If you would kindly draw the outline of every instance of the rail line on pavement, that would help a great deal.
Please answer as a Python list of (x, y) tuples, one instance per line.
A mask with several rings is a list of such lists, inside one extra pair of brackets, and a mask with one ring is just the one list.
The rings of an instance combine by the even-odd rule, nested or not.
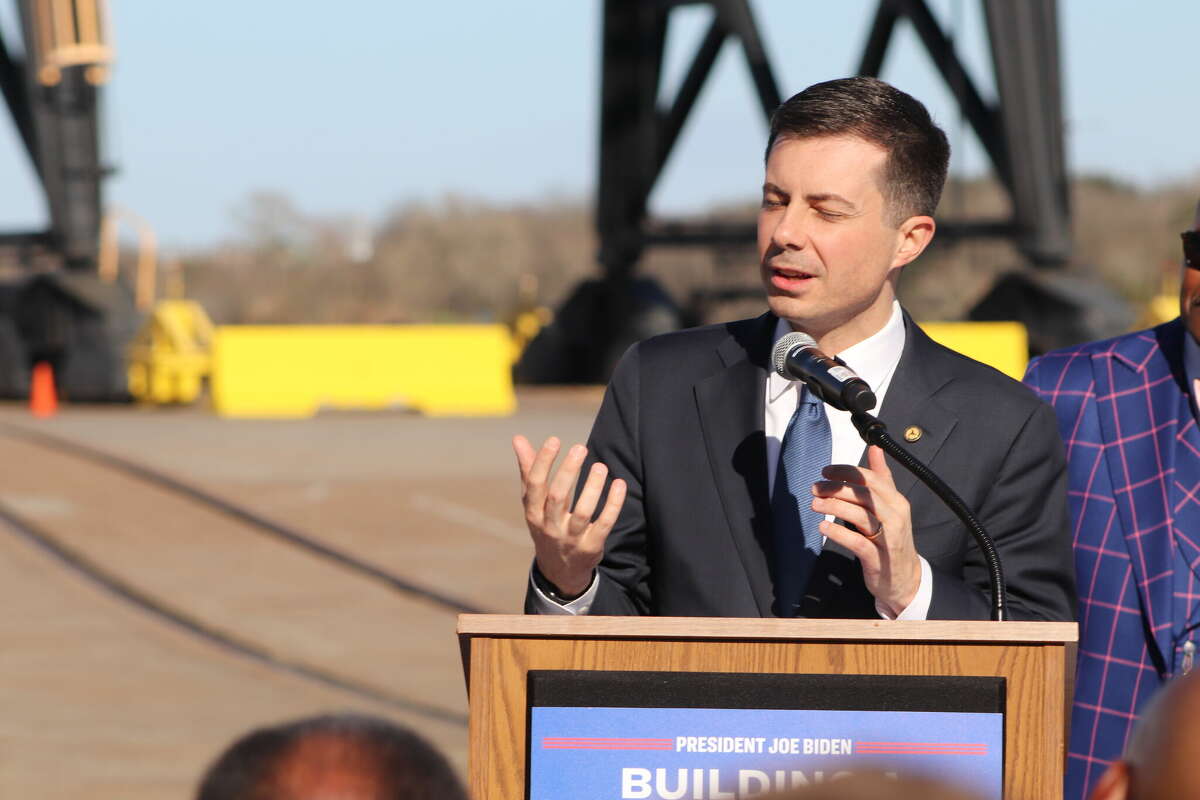
[(464, 600), (416, 583), (321, 541), (318, 537), (270, 519), (246, 507), (223, 498), (156, 468), (62, 437), (30, 429), (20, 425), (5, 422), (0, 424), (0, 433), (86, 461), (117, 470), (141, 481), (161, 488), (236, 520), (264, 535), (273, 537), (338, 565), (369, 580), (380, 583), (390, 589), (428, 602), (454, 613), (488, 613), (486, 610)]
[[(409, 697), (275, 651), (252, 638), (237, 634), (207, 621), (125, 579), (74, 546), (46, 526), (33, 521), (10, 505), (0, 501), (0, 521), (13, 533), (119, 601), (226, 652), (246, 658), (276, 670), (429, 719), (465, 727), (468, 718), (463, 713)], [(113, 470), (206, 509), (217, 512), (247, 528), (401, 594), (454, 613), (485, 613), (483, 609), (453, 596), (420, 585), (322, 541), (318, 537), (267, 518), (254, 511), (155, 468), (66, 438), (6, 422), (0, 424), (0, 434), (86, 463), (94, 467)]]

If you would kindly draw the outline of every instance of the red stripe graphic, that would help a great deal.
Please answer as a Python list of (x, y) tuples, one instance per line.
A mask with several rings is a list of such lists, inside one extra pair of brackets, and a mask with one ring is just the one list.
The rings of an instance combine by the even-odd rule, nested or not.
[(863, 741), (854, 743), (856, 747), (874, 746), (901, 747), (909, 746), (922, 747), (954, 747), (987, 748), (987, 743), (965, 743), (943, 742), (876, 742)]
[(935, 754), (958, 755), (988, 755), (988, 746), (983, 743), (876, 742), (856, 742), (854, 748), (855, 752), (861, 754), (910, 754), (931, 755)]
[(548, 737), (543, 739), (542, 745), (543, 749), (617, 750), (657, 750), (670, 751), (675, 749), (673, 739), (617, 738), (582, 738)]
[(933, 754), (939, 753), (973, 755), (987, 755), (987, 749), (956, 749), (934, 748), (862, 748), (855, 751), (861, 754), (874, 753), (910, 753)]
[(862, 745), (856, 748), (860, 750), (867, 749), (956, 749), (986, 750), (986, 747), (980, 747), (961, 745), (948, 746), (930, 745)]
[(543, 749), (591, 750), (610, 750), (633, 751), (672, 751), (675, 749), (671, 746), (659, 747), (643, 746), (595, 745), (579, 745), (575, 746), (567, 745), (544, 745)]

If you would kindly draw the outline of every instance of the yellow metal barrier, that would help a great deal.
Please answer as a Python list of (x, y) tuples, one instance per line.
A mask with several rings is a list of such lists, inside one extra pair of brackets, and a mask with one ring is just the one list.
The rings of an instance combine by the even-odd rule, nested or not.
[(127, 372), (129, 391), (136, 400), (156, 404), (191, 403), (197, 399), (210, 369), (210, 352), (213, 334), (212, 324), (200, 304), (186, 300), (165, 300), (157, 303), (146, 322), (129, 346)]
[(1143, 310), (1138, 322), (1135, 326), (1134, 330), (1153, 327), (1172, 320), (1180, 315), (1180, 302), (1178, 290), (1174, 293), (1168, 292), (1155, 296)]
[(504, 415), (514, 412), (516, 403), (511, 380), (512, 338), (504, 325), (454, 325), (364, 326), (220, 326), (215, 331), (211, 391), (213, 406), (219, 415), (237, 417), (297, 418), (310, 416), (322, 409), (377, 409), (403, 407), (434, 416), (471, 416)]
[(932, 339), (971, 358), (989, 365), (1018, 380), (1022, 378), (1028, 362), (1028, 334), (1023, 324), (1016, 322), (923, 322), (919, 325)]

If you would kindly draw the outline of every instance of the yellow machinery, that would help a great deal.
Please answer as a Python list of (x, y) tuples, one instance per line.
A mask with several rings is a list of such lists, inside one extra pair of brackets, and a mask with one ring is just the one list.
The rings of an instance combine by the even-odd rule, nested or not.
[(128, 348), (128, 383), (130, 392), (137, 401), (158, 404), (187, 404), (197, 400), (211, 371), (211, 347), (213, 339), (213, 326), (203, 308), (195, 301), (176, 299), (158, 301), (147, 321)]
[[(514, 348), (514, 335), (503, 325), (364, 325), (214, 326), (199, 303), (183, 299), (155, 300), (157, 265), (154, 234), (142, 220), (127, 212), (110, 213), (104, 220), (99, 270), (102, 281), (115, 282), (119, 269), (116, 225), (119, 216), (133, 223), (139, 233), (136, 286), (137, 307), (150, 310), (146, 321), (127, 349), (128, 392), (139, 402), (162, 405), (195, 403), (208, 384), (213, 408), (224, 417), (306, 418), (323, 409), (363, 409), (406, 408), (429, 415), (477, 416), (510, 414), (516, 405), (511, 376)], [(519, 331), (531, 337), (543, 318), (532, 308)], [(182, 299), (182, 276), (176, 265), (171, 293)]]
[(108, 211), (102, 220), (97, 274), (105, 283), (116, 283), (120, 269), (119, 258), (118, 226), (121, 221), (132, 224), (137, 232), (137, 250), (135, 286), (135, 304), (138, 310), (149, 312), (145, 322), (126, 348), (128, 391), (137, 402), (159, 404), (188, 404), (197, 400), (211, 371), (213, 326), (204, 309), (196, 302), (183, 299), (182, 276), (177, 264), (171, 273), (179, 284), (173, 288), (176, 299), (156, 300), (158, 264), (156, 236), (148, 223), (129, 211), (115, 208)]

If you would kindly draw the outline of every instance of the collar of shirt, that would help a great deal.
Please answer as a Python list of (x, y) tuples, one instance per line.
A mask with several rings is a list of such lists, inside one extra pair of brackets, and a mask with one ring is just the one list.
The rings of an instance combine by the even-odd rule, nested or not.
[[(839, 358), (871, 387), (877, 397), (878, 403), (877, 408), (882, 405), (883, 394), (900, 359), (906, 338), (902, 311), (898, 301), (893, 301), (892, 315), (884, 327), (871, 336), (848, 348), (841, 354), (828, 354)], [(769, 375), (767, 390), (767, 403), (774, 403), (789, 389), (798, 390), (799, 382), (790, 381), (772, 370)], [(775, 330), (772, 345), (792, 330), (786, 320), (779, 319)], [(826, 411), (837, 413), (832, 408)], [(1200, 359), (1200, 348), (1196, 355)]]
[(1200, 408), (1200, 357), (1200, 345), (1186, 328), (1184, 338), (1184, 363), (1186, 376), (1190, 384), (1194, 404)]

